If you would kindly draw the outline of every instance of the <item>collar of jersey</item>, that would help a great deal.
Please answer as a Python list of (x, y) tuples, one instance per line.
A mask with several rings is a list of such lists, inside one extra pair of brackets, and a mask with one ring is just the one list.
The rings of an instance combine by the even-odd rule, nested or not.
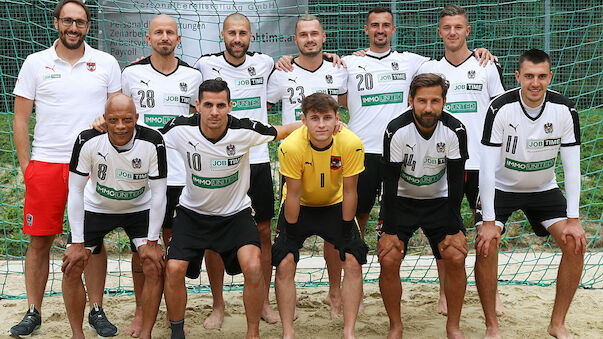
[(391, 48), (388, 52), (380, 56), (369, 54), (371, 53), (370, 49), (366, 54), (366, 56), (369, 57), (379, 60), (386, 58), (392, 53), (392, 52)]
[(302, 69), (308, 72), (313, 73), (320, 69), (323, 66), (324, 62), (324, 57), (323, 59), (319, 67), (318, 67), (314, 70), (310, 70), (305, 68), (301, 66), (295, 62), (295, 57), (292, 61), (292, 65), (293, 64)]
[[(87, 61), (91, 58), (92, 54), (91, 49), (92, 49), (85, 41), (83, 42), (84, 46), (84, 54), (74, 65), (74, 66), (79, 63)], [(58, 43), (59, 39), (56, 39), (50, 49), (51, 57), (56, 61), (60, 61), (66, 63), (66, 61), (65, 61), (58, 56), (56, 52), (56, 46)]]
[(250, 54), (246, 52), (245, 55), (245, 59), (241, 64), (237, 65), (234, 64), (228, 61), (225, 56), (225, 52), (221, 52), (221, 54), (225, 62), (231, 66), (235, 68), (241, 67), (242, 65), (246, 63), (247, 59), (247, 55), (251, 55)]
[(148, 63), (152, 68), (154, 70), (158, 73), (163, 75), (166, 77), (167, 77), (175, 73), (179, 68), (182, 62), (179, 58), (176, 57), (177, 61), (177, 65), (175, 69), (171, 72), (167, 74), (164, 73), (155, 68), (151, 61), (151, 57), (149, 55), (148, 57), (140, 61), (143, 61), (147, 59), (148, 59)]
[(309, 143), (313, 150), (320, 152), (325, 151), (332, 147), (334, 140), (334, 138), (333, 137), (329, 145), (323, 148), (319, 148), (313, 145), (311, 141), (309, 139)]
[(517, 92), (518, 98), (518, 102), (525, 116), (532, 121), (535, 121), (539, 119), (542, 115), (543, 111), (544, 111), (548, 96), (549, 93), (548, 89), (546, 90), (542, 105), (540, 111), (537, 116), (533, 117), (530, 116), (527, 112), (523, 104), (522, 103), (521, 92), (521, 88), (518, 88)]
[(213, 144), (215, 144), (222, 140), (227, 133), (232, 121), (232, 117), (229, 113), (228, 116), (228, 121), (225, 129), (222, 135), (221, 135), (216, 139), (212, 139), (206, 136), (203, 132), (201, 128), (201, 124), (200, 113), (199, 115), (199, 125), (198, 127), (201, 134), (204, 138)]
[(462, 65), (473, 57), (474, 57), (474, 53), (471, 53), (466, 59), (457, 65), (454, 64), (446, 58), (445, 54), (443, 58), (447, 62), (452, 66), (456, 68), (460, 67)]
[(426, 138), (420, 130), (415, 119), (414, 113), (415, 115), (414, 109), (411, 109), (412, 119), (413, 125), (414, 125), (417, 132), (423, 139), (427, 141), (431, 139), (435, 133), (435, 131), (438, 127), (439, 123), (441, 119), (441, 115), (440, 118), (436, 124), (434, 130), (432, 131), (430, 136)]

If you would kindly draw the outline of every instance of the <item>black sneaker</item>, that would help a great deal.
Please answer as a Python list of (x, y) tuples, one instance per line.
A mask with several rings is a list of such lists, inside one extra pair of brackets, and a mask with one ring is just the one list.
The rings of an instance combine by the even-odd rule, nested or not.
[(41, 317), (39, 312), (35, 308), (33, 304), (31, 304), (29, 309), (20, 323), (14, 326), (9, 330), (9, 334), (14, 337), (19, 338), (23, 338), (31, 336), (33, 332), (40, 328), (41, 324)]
[(112, 337), (117, 335), (118, 331), (117, 327), (112, 324), (107, 318), (104, 312), (102, 307), (100, 307), (95, 303), (92, 310), (89, 314), (89, 324), (91, 329), (96, 331), (99, 338)]

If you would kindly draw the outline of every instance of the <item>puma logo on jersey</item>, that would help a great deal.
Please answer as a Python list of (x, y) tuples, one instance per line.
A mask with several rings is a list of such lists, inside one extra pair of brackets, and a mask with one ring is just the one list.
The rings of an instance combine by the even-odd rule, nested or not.
[(517, 133), (517, 130), (518, 124), (514, 126), (513, 125), (509, 123), (509, 126), (513, 128), (516, 133)]
[(252, 125), (252, 129), (256, 129), (257, 122), (255, 120)]
[(221, 69), (222, 68), (217, 69), (217, 68), (212, 67), (212, 70), (218, 73), (218, 74), (222, 74), (220, 73)]
[(82, 135), (78, 135), (78, 141), (77, 139), (78, 144), (82, 144), (83, 140), (81, 136)]
[(455, 130), (455, 132), (457, 132), (465, 129), (464, 128), (463, 126), (459, 126), (461, 127), (457, 127)]
[(305, 164), (312, 166), (312, 162), (305, 161)]
[(359, 66), (361, 65), (357, 66), (362, 69), (366, 72), (368, 71), (366, 69), (365, 66)]
[(195, 152), (196, 151), (196, 147), (199, 143), (194, 144), (190, 141), (187, 142), (194, 148)]
[(296, 84), (297, 84), (296, 79), (298, 78), (290, 79), (292, 78), (288, 78), (288, 81), (291, 81), (295, 83)]
[(285, 152), (281, 149), (279, 149), (283, 156), (285, 156), (286, 152)]
[(147, 80), (146, 82), (142, 80), (140, 80), (141, 83), (147, 85), (145, 86), (149, 87), (149, 84), (150, 80)]
[(99, 152), (96, 153), (100, 156), (106, 161), (106, 157), (108, 154), (108, 153), (104, 155)]
[(417, 145), (415, 144), (412, 146), (411, 146), (408, 144), (405, 145), (409, 148), (413, 151), (414, 151), (414, 147)]
[(362, 151), (362, 148), (357, 148), (355, 151), (357, 152)]
[(54, 73), (55, 71), (55, 65), (51, 66), (53, 67), (45, 66), (45, 69), (49, 69), (53, 71)]
[(393, 133), (389, 132), (390, 131), (386, 129), (386, 131), (385, 132), (388, 138), (391, 138), (392, 134)]

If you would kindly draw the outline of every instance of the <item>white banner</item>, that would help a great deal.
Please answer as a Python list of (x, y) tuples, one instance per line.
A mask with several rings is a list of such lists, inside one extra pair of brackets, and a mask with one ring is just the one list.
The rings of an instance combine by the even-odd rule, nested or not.
[(246, 1), (204, 0), (200, 1), (182, 0), (139, 0), (125, 1), (101, 0), (99, 12), (99, 48), (113, 55), (123, 66), (141, 57), (151, 55), (151, 49), (145, 39), (151, 19), (158, 14), (166, 14), (171, 16), (177, 21), (179, 33), (182, 37), (181, 42), (176, 49), (175, 55), (191, 65), (203, 54), (217, 53), (225, 49), (221, 41), (220, 34), (223, 22), (227, 15), (236, 12), (246, 15), (250, 21), (253, 36), (249, 51), (259, 51), (276, 58), (282, 55), (296, 54), (298, 50), (293, 41), (295, 26), (298, 16), (307, 12), (307, 0), (268, 0)]

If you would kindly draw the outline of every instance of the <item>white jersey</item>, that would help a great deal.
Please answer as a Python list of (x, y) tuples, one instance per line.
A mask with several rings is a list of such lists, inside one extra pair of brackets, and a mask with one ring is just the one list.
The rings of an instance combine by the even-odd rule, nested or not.
[(28, 55), (20, 70), (13, 94), (34, 101), (36, 122), (33, 135), (31, 160), (55, 163), (69, 163), (73, 143), (79, 132), (88, 128), (95, 118), (104, 113), (108, 93), (113, 93), (120, 90), (120, 69), (115, 57), (93, 48), (84, 42), (84, 54), (73, 66), (56, 55), (55, 48), (57, 41), (51, 47), (45, 50)]
[(555, 165), (560, 147), (580, 145), (580, 131), (578, 114), (573, 104), (566, 97), (555, 91), (547, 90), (540, 113), (534, 118), (530, 117), (526, 112), (520, 101), (520, 89), (516, 88), (505, 93), (492, 101), (488, 110), (485, 122), (482, 143), (489, 146), (502, 147), (501, 158), (496, 169), (495, 178), (495, 188), (507, 192), (537, 192), (549, 190), (557, 187), (555, 172)]
[(239, 119), (230, 115), (226, 131), (219, 140), (209, 140), (200, 132), (200, 114), (190, 117), (178, 117), (160, 130), (163, 134), (167, 147), (176, 149), (184, 159), (186, 171), (186, 185), (180, 197), (180, 205), (201, 214), (208, 215), (229, 216), (251, 206), (251, 201), (247, 194), (250, 183), (250, 173), (249, 152), (251, 147), (273, 141), (277, 134), (276, 128), (247, 118)]
[(383, 146), (383, 134), (388, 122), (408, 108), (408, 93), (411, 81), (422, 64), (430, 59), (407, 51), (402, 53), (391, 51), (385, 55), (378, 57), (369, 53), (364, 57), (350, 55), (343, 58), (346, 63), (348, 75), (347, 86), (348, 90), (347, 103), (350, 115), (348, 126), (363, 142), (366, 153), (381, 154)]
[(446, 97), (446, 110), (451, 113), (467, 127), (468, 148), (470, 157), (465, 164), (465, 170), (479, 170), (480, 158), (480, 143), (483, 132), (484, 119), (491, 99), (505, 91), (502, 82), (502, 71), (498, 63), (494, 64), (489, 63), (484, 67), (479, 65), (479, 61), (471, 54), (464, 62), (456, 66), (452, 64), (444, 57), (438, 61), (432, 60), (422, 65), (418, 73), (436, 73), (449, 81), (450, 85)]
[(465, 129), (462, 123), (447, 112), (443, 112), (430, 138), (426, 140), (419, 132), (413, 117), (413, 110), (409, 108), (389, 123), (385, 131), (383, 157), (386, 162), (401, 164), (401, 171), (398, 183), (398, 196), (417, 199), (431, 199), (443, 197), (448, 197), (448, 186), (446, 173), (447, 165), (447, 159), (468, 159)]
[(167, 178), (167, 168), (165, 146), (160, 133), (144, 126), (136, 125), (133, 147), (126, 151), (118, 151), (111, 143), (107, 133), (101, 133), (93, 129), (83, 131), (78, 136), (74, 146), (70, 167), (70, 172), (89, 177), (84, 193), (84, 210), (92, 212), (118, 214), (137, 212), (149, 209), (151, 204), (151, 193), (149, 187), (148, 180)]
[[(151, 58), (147, 57), (136, 63), (129, 65), (122, 71), (122, 93), (132, 97), (136, 106), (136, 110), (139, 115), (138, 124), (155, 129), (161, 128), (173, 118), (181, 115), (190, 116), (190, 105), (194, 106), (195, 102), (198, 98), (198, 88), (202, 81), (201, 73), (179, 59), (177, 68), (171, 74), (164, 74), (155, 69), (151, 63)], [(185, 171), (181, 157), (176, 151), (169, 149), (167, 153), (168, 165), (168, 186), (185, 186)]]
[[(274, 66), (274, 60), (268, 55), (256, 52), (248, 52), (244, 62), (239, 65), (234, 65), (228, 62), (225, 57), (223, 52), (220, 53), (201, 56), (194, 65), (202, 74), (204, 80), (213, 79), (221, 79), (227, 82), (231, 95), (233, 106), (231, 114), (236, 117), (241, 118), (249, 118), (267, 124), (266, 88), (269, 76)], [(269, 154), (267, 145), (262, 145), (252, 148), (250, 154), (250, 164), (266, 163), (269, 162)]]
[(344, 68), (334, 67), (331, 62), (327, 60), (323, 60), (321, 66), (313, 71), (308, 70), (300, 66), (293, 61), (293, 71), (287, 72), (276, 70), (271, 74), (268, 82), (267, 95), (267, 100), (269, 104), (274, 104), (282, 100), (282, 124), (288, 124), (301, 120), (301, 104), (303, 99), (307, 96), (318, 92), (331, 95), (336, 101), (339, 95), (344, 95), (347, 91), (346, 85), (347, 79), (347, 73)]

